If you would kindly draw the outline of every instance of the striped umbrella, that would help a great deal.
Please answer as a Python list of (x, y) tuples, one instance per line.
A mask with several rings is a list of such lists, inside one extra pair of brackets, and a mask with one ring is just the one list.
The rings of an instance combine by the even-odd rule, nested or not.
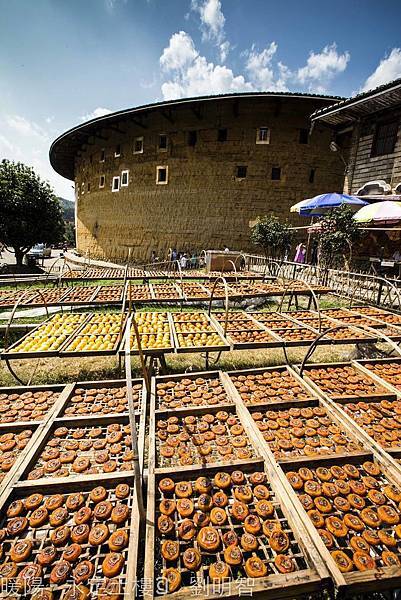
[(401, 221), (401, 202), (395, 201), (380, 201), (363, 207), (352, 217), (359, 223), (384, 224), (394, 224)]

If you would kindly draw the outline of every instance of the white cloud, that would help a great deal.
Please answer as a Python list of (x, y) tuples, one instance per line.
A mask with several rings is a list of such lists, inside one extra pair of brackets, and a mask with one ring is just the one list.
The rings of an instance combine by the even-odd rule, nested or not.
[(279, 74), (276, 80), (275, 68), (272, 62), (273, 58), (277, 51), (277, 45), (274, 41), (260, 52), (256, 51), (255, 46), (252, 46), (251, 50), (245, 53), (247, 59), (245, 67), (251, 81), (257, 90), (281, 91), (287, 91), (286, 81), (290, 76), (290, 70), (283, 63), (278, 63), (277, 68)]
[(243, 75), (235, 76), (232, 70), (222, 65), (214, 65), (214, 63), (207, 61), (205, 57), (198, 55), (186, 70), (176, 74), (175, 78), (162, 84), (162, 93), (165, 100), (183, 97), (216, 94), (245, 91), (252, 91), (253, 87), (251, 83), (245, 81)]
[(223, 64), (225, 61), (226, 60), (231, 48), (230, 42), (228, 41), (223, 41), (219, 46), (220, 56), (220, 60)]
[(191, 9), (199, 13), (201, 22), (201, 28), (204, 40), (214, 40), (218, 43), (222, 42), (224, 38), (224, 32), (225, 18), (222, 12), (220, 0), (204, 0), (202, 3), (196, 0), (192, 0)]
[(19, 134), (23, 136), (39, 138), (48, 141), (48, 136), (44, 129), (32, 121), (30, 121), (24, 117), (19, 115), (8, 115), (6, 118), (6, 122), (9, 128), (13, 130)]
[(0, 115), (0, 159), (6, 158), (18, 162), (22, 162), (27, 165), (32, 166), (39, 175), (50, 183), (55, 190), (56, 194), (66, 198), (73, 199), (74, 195), (72, 187), (72, 182), (59, 176), (52, 168), (48, 159), (50, 141), (54, 136), (54, 132), (47, 127), (44, 121), (43, 126), (29, 120), (22, 115)]
[(297, 79), (301, 84), (309, 86), (310, 91), (317, 91), (318, 86), (322, 92), (325, 88), (326, 84), (330, 82), (333, 77), (345, 70), (350, 59), (350, 55), (348, 51), (341, 54), (338, 53), (336, 43), (324, 47), (320, 53), (316, 53), (311, 51), (307, 60), (306, 65), (298, 69), (297, 74)]
[(81, 120), (84, 121), (88, 121), (92, 119), (100, 117), (108, 114), (112, 112), (110, 109), (101, 107), (96, 107), (92, 112), (85, 115), (81, 116)]
[(160, 66), (166, 71), (177, 70), (181, 70), (194, 60), (198, 55), (191, 37), (185, 31), (180, 31), (180, 32), (173, 34), (170, 39), (168, 47), (164, 49), (160, 59)]
[(202, 32), (202, 41), (207, 42), (212, 42), (218, 47), (220, 62), (224, 63), (231, 49), (230, 42), (226, 40), (225, 29), (224, 31), (225, 19), (222, 9), (220, 0), (192, 0), (191, 5), (191, 10), (199, 14), (200, 20), (200, 28)]
[(370, 75), (362, 86), (361, 91), (367, 91), (401, 77), (401, 48), (393, 48), (388, 56), (382, 59), (374, 72)]

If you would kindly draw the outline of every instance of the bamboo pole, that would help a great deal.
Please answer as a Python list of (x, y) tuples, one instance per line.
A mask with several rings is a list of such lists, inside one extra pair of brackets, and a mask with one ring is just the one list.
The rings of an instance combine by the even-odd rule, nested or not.
[[(125, 363), (127, 390), (127, 396), (129, 415), (129, 419), (131, 427), (132, 436), (133, 462), (134, 470), (135, 490), (137, 501), (140, 523), (141, 525), (145, 520), (145, 512), (142, 493), (142, 476), (140, 466), (137, 431), (136, 426), (135, 411), (133, 399), (132, 386), (131, 357), (130, 348), (130, 335), (132, 318), (131, 315), (128, 319), (127, 327), (125, 335)], [(146, 398), (142, 398), (142, 402), (146, 402)]]

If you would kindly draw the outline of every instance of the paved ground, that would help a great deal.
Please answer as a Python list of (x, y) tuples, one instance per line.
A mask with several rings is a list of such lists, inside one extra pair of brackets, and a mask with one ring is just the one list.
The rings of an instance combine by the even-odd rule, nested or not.
[[(0, 266), (5, 264), (10, 265), (15, 265), (15, 258), (14, 254), (5, 250), (1, 254), (0, 262)], [(43, 268), (47, 268), (62, 254), (62, 250), (52, 250), (51, 257), (43, 260)], [(23, 266), (23, 270), (18, 272), (26, 272), (28, 273), (33, 271), (24, 265)], [(40, 259), (38, 263), (38, 267), (42, 268), (42, 259)]]

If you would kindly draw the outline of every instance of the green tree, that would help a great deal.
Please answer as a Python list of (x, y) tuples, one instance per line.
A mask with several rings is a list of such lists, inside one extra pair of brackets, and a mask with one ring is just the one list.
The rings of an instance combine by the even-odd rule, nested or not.
[(0, 240), (7, 247), (12, 248), (16, 258), (17, 265), (22, 265), (24, 255), (37, 243), (52, 244), (62, 240), (64, 229), (62, 210), (49, 184), (41, 180), (31, 167), (4, 159), (0, 164)]
[(293, 238), (293, 230), (288, 222), (281, 223), (277, 217), (272, 215), (267, 215), (263, 217), (259, 217), (251, 231), (251, 240), (253, 244), (262, 248), (266, 257), (278, 258), (282, 258), (290, 249)]
[(319, 254), (322, 265), (327, 268), (331, 268), (336, 265), (343, 266), (348, 269), (352, 258), (352, 253), (353, 247), (360, 239), (363, 234), (357, 223), (353, 218), (353, 211), (345, 205), (335, 209), (320, 220), (321, 230), (319, 238)]
[(65, 224), (64, 241), (70, 246), (75, 247), (76, 241), (75, 231), (75, 227), (73, 223), (67, 221)]

